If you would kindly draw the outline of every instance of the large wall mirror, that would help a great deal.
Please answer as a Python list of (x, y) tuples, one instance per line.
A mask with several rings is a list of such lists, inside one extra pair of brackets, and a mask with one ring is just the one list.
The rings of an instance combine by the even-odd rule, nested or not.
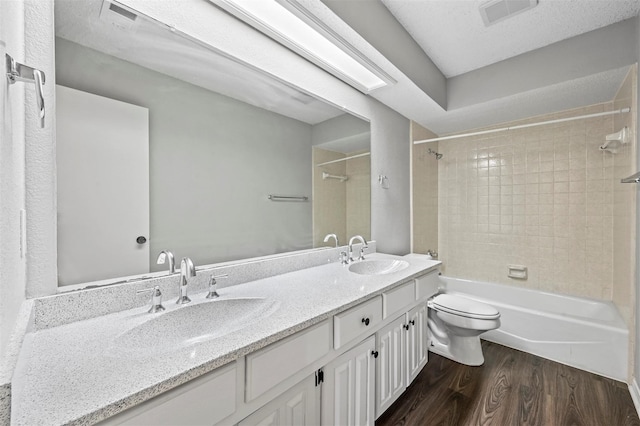
[(120, 278), (166, 270), (166, 265), (155, 264), (161, 250), (171, 250), (177, 259), (189, 256), (197, 266), (324, 246), (323, 237), (330, 232), (338, 235), (342, 245), (354, 233), (370, 238), (370, 190), (369, 123), (222, 54), (165, 25), (118, 4), (101, 0), (55, 0), (56, 46), (56, 116), (58, 211), (58, 286), (100, 281), (111, 282)]

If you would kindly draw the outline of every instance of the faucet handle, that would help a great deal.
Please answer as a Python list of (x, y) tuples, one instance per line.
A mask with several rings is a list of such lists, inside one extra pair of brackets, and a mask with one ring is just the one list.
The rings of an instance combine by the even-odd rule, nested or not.
[(152, 304), (148, 312), (151, 313), (155, 313), (160, 312), (165, 310), (162, 304), (162, 294), (158, 285), (154, 287), (145, 289), (136, 290), (136, 294), (144, 293), (148, 292), (152, 292), (152, 299), (151, 297)]
[(367, 244), (363, 244), (360, 249), (359, 261), (360, 260), (365, 260), (365, 256), (364, 255), (365, 249), (369, 248)]
[(342, 265), (348, 265), (349, 263), (349, 257), (347, 252), (345, 251), (341, 251), (340, 254), (340, 260)]
[(427, 249), (426, 255), (429, 256), (433, 259), (438, 259), (438, 253), (434, 250), (429, 249), (428, 251)]
[(219, 294), (217, 292), (217, 279), (228, 278), (228, 274), (222, 274), (220, 275), (215, 275), (210, 277), (209, 284), (209, 291), (207, 295), (205, 297), (208, 299), (214, 299), (219, 297)]

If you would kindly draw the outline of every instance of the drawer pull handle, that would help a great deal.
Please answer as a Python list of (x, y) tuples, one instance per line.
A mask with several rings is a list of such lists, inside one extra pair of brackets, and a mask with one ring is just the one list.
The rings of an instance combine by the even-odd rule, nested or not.
[(411, 325), (415, 326), (415, 320), (408, 321), (411, 323)]
[(406, 330), (409, 330), (410, 326), (409, 324), (403, 324), (403, 328)]
[(372, 350), (371, 354), (372, 354), (374, 358), (377, 358), (379, 354), (379, 352), (377, 351)]
[(368, 326), (370, 322), (370, 319), (368, 318), (362, 318), (362, 321), (360, 321), (366, 325), (364, 326)]

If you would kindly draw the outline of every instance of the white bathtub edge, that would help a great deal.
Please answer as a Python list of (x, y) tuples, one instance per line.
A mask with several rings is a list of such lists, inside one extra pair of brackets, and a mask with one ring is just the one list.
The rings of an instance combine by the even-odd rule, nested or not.
[(640, 389), (637, 382), (635, 378), (633, 378), (629, 387), (630, 394), (637, 412), (640, 417)]
[[(494, 306), (501, 312), (501, 328), (485, 332), (480, 338), (615, 380), (628, 383), (628, 355), (629, 331), (616, 306), (612, 302), (544, 292), (492, 283), (467, 280), (440, 276), (444, 286), (444, 291)], [(549, 305), (557, 309), (565, 300), (570, 302), (562, 313), (546, 309)], [(582, 307), (588, 312), (604, 315), (601, 319), (599, 315), (592, 317), (583, 314)], [(535, 330), (551, 331), (549, 335), (542, 335)], [(640, 409), (640, 388), (637, 394)]]

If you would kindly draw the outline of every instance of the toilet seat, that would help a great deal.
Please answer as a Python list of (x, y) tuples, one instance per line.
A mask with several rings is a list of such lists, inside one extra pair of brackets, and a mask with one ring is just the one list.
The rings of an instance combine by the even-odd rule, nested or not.
[(500, 312), (492, 306), (466, 298), (461, 296), (448, 294), (439, 294), (430, 300), (428, 306), (437, 311), (445, 312), (454, 315), (462, 316), (467, 318), (492, 320), (500, 318)]

